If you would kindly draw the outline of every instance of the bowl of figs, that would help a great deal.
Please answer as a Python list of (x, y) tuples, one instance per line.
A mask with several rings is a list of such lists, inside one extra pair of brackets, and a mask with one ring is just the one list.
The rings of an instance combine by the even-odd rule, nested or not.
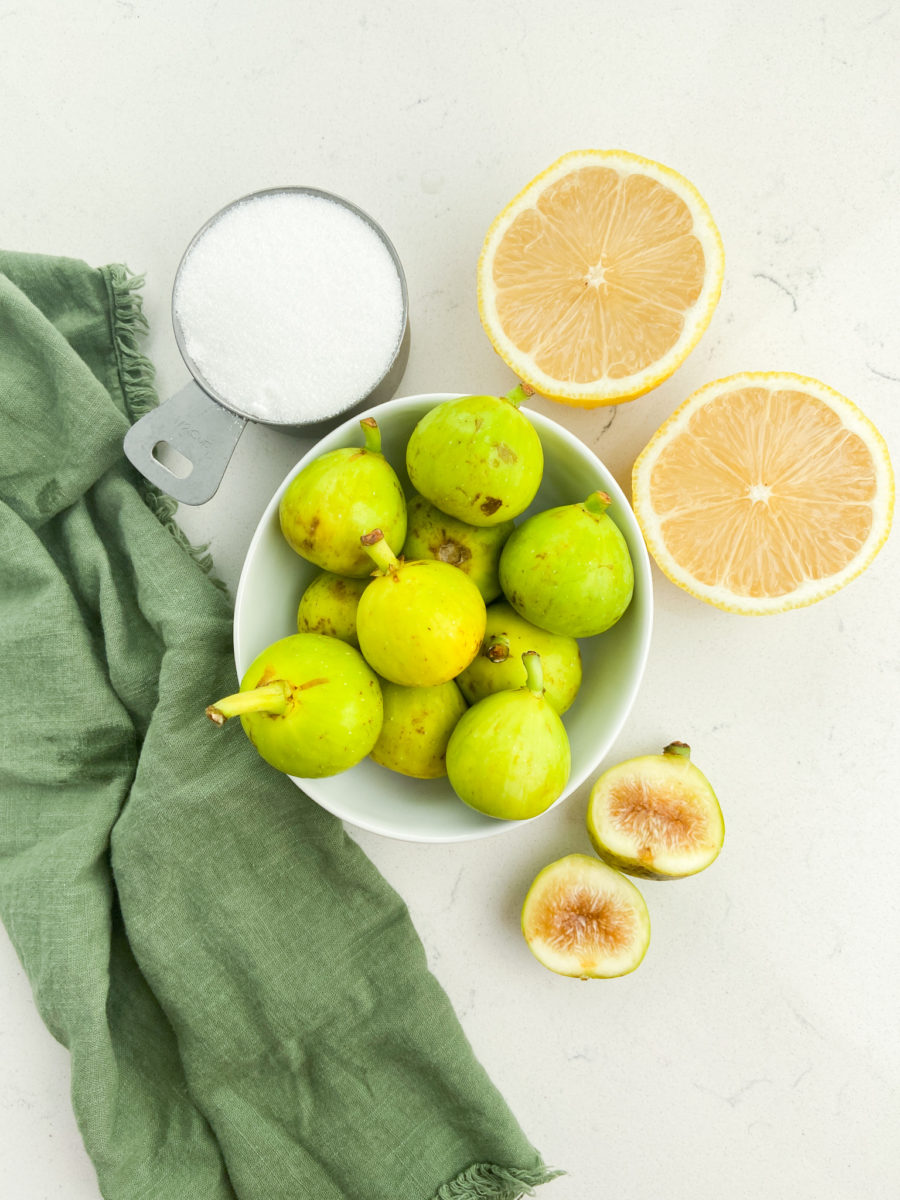
[(393, 399), (345, 422), (317, 443), (277, 488), (251, 540), (236, 595), (233, 639), (239, 689), (211, 703), (206, 713), (216, 725), (241, 726), (265, 764), (288, 775), (307, 796), (338, 817), (368, 831), (414, 842), (453, 842), (497, 835), (536, 819), (577, 790), (599, 768), (633, 706), (645, 666), (653, 623), (649, 557), (632, 510), (609, 470), (577, 437), (527, 404), (531, 391), (521, 384), (505, 396), (432, 394)]

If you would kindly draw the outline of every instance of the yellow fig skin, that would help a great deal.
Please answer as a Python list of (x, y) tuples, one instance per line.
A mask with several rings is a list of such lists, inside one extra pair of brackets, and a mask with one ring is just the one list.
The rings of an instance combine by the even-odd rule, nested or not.
[(376, 673), (393, 683), (411, 687), (437, 686), (454, 678), (470, 663), (480, 649), (485, 629), (486, 609), (480, 592), (467, 576), (452, 566), (434, 561), (417, 561), (388, 567), (386, 573), (373, 579), (361, 597), (357, 613), (357, 632), (363, 656)]
[(406, 687), (381, 680), (384, 709), (384, 717), (381, 733), (369, 756), (377, 763), (400, 774), (421, 779), (439, 778), (446, 775), (446, 750), (452, 732), (467, 707), (461, 692), (452, 680), (433, 687)]
[(316, 575), (302, 595), (298, 608), (297, 624), (299, 633), (313, 632), (337, 638), (356, 648), (359, 644), (356, 629), (356, 615), (359, 599), (369, 582), (369, 578), (363, 579), (350, 578), (323, 571)]

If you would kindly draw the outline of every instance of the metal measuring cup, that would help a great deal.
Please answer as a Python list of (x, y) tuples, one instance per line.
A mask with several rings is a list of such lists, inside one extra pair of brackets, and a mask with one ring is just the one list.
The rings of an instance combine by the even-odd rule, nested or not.
[[(238, 440), (248, 421), (270, 425), (287, 431), (317, 436), (323, 434), (355, 413), (391, 398), (399, 385), (409, 354), (408, 292), (405, 277), (397, 252), (384, 231), (370, 216), (344, 198), (316, 188), (287, 186), (262, 190), (243, 196), (222, 208), (202, 226), (192, 238), (179, 263), (172, 294), (172, 319), (176, 342), (193, 379), (178, 393), (138, 420), (125, 435), (124, 450), (129, 460), (148, 480), (181, 503), (198, 506), (212, 498), (219, 486)], [(327, 418), (308, 422), (265, 421), (243, 410), (239, 399), (223, 396), (207, 381), (187, 350), (184, 334), (175, 306), (180, 274), (195, 244), (216, 221), (235, 206), (268, 194), (299, 193), (327, 199), (348, 209), (367, 224), (387, 248), (399, 275), (402, 299), (402, 333), (393, 356), (381, 377), (365, 395), (350, 398), (339, 412)], [(191, 464), (187, 476), (178, 476), (157, 458), (155, 451), (166, 443)]]

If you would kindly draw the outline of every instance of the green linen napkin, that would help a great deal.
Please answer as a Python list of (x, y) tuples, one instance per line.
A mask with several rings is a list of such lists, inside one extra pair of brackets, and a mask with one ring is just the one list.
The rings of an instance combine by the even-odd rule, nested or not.
[(127, 424), (155, 401), (150, 367), (136, 347), (144, 325), (136, 279), (119, 265), (96, 270), (74, 260), (0, 253), (0, 713), (0, 913), (30, 979), (41, 1018), (71, 1053), (73, 1107), (103, 1195), (111, 1200), (455, 1200), (521, 1197), (551, 1177), (471, 1051), (445, 995), (428, 969), (405, 906), (335, 820), (259, 759), (239, 729), (216, 735), (204, 718), (205, 703), (234, 689), (229, 603), (172, 523), (172, 505), (139, 480), (121, 454)]

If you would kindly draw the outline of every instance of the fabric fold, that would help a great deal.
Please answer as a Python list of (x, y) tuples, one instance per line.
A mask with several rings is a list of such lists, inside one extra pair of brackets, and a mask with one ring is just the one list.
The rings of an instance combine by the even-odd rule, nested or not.
[(136, 476), (120, 452), (126, 424), (154, 401), (151, 372), (136, 343), (143, 323), (136, 280), (120, 266), (95, 270), (75, 261), (0, 254), (0, 422), (0, 628), (5, 666), (0, 691), (6, 733), (0, 748), (0, 912), (32, 983), (36, 1003), (51, 1032), (71, 1050), (73, 1106), (104, 1196), (112, 1200), (289, 1200), (467, 1200), (468, 1196), (516, 1197), (551, 1177), (474, 1055), (443, 992), (428, 968), (405, 906), (335, 819), (259, 760), (239, 729), (213, 730), (203, 716), (206, 702), (234, 688), (229, 601), (186, 547), (168, 503)]

